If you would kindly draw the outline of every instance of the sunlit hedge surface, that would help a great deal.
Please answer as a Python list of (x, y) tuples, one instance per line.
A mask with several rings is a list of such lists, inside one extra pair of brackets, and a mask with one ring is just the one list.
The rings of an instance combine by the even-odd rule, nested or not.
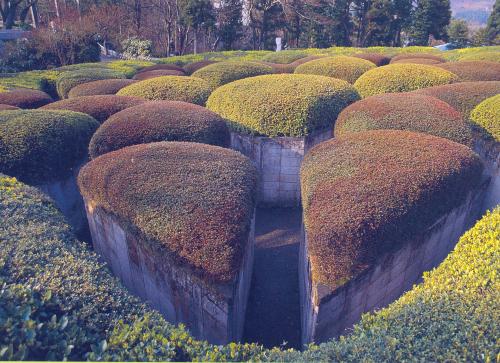
[(25, 109), (32, 109), (40, 107), (49, 103), (53, 102), (53, 100), (48, 94), (43, 91), (25, 88), (19, 88), (4, 92), (0, 92), (0, 104), (3, 104)]
[(56, 84), (57, 92), (60, 98), (67, 98), (70, 90), (74, 87), (81, 84), (93, 81), (107, 79), (113, 79), (126, 78), (125, 74), (121, 72), (108, 69), (98, 68), (89, 68), (84, 70), (67, 71), (62, 73), (57, 77)]
[(117, 92), (117, 95), (141, 97), (148, 100), (163, 100), (182, 101), (200, 105), (204, 105), (211, 91), (209, 84), (204, 80), (199, 78), (182, 76), (162, 76), (138, 82), (129, 86), (123, 88)]
[(288, 64), (300, 59), (308, 56), (308, 53), (301, 50), (286, 50), (288, 51), (283, 51), (271, 53), (266, 55), (262, 58), (262, 61), (273, 63), (282, 64)]
[(164, 70), (158, 69), (160, 70), (154, 70), (137, 73), (133, 78), (135, 80), (144, 80), (157, 77), (164, 76), (183, 76), (185, 75), (184, 71), (172, 70)]
[(272, 67), (261, 63), (253, 62), (217, 62), (219, 63), (212, 64), (202, 68), (192, 74), (193, 77), (197, 77), (206, 80), (213, 89), (223, 85), (240, 79), (273, 73)]
[(374, 63), (364, 59), (354, 57), (340, 56), (328, 57), (310, 61), (301, 65), (296, 68), (294, 73), (301, 74), (310, 74), (321, 75), (344, 80), (350, 83), (354, 83), (362, 74), (376, 67)]
[(436, 65), (444, 63), (442, 62), (444, 61), (428, 58), (401, 58), (403, 59), (393, 60), (389, 63), (392, 64), (417, 64)]
[(281, 75), (267, 75), (240, 80), (226, 85), (219, 88), (212, 93), (207, 103), (207, 107), (230, 121), (233, 128), (240, 132), (258, 134), (274, 137), (279, 136), (305, 136), (317, 130), (323, 130), (332, 127), (337, 115), (347, 106), (360, 98), (354, 87), (345, 81), (317, 75), (279, 74)]
[(147, 240), (154, 241), (160, 252), (174, 259), (207, 281), (224, 282), (231, 281), (239, 271), (254, 211), (257, 173), (250, 160), (238, 152), (219, 147), (197, 143), (177, 142), (161, 142), (131, 146), (102, 155), (84, 166), (80, 172), (78, 181), (83, 196), (94, 208), (101, 207), (130, 224), (131, 230), (138, 229)]
[[(440, 64), (437, 66), (456, 74), (461, 82), (472, 81), (500, 81), (500, 63), (489, 61), (460, 61), (456, 62), (449, 62)], [(500, 51), (498, 55), (500, 58)]]
[(500, 94), (482, 101), (471, 113), (470, 117), (473, 122), (478, 125), (492, 137), (497, 141), (500, 142)]
[(151, 65), (147, 67), (142, 68), (138, 73), (154, 71), (161, 70), (169, 70), (181, 72), (184, 72), (183, 68), (179, 66), (172, 64), (154, 64), (156, 65)]
[(472, 134), (469, 126), (460, 113), (448, 104), (434, 97), (413, 93), (389, 93), (368, 97), (349, 106), (342, 111), (335, 124), (335, 136), (338, 137), (348, 133), (379, 129), (392, 129), (422, 132), (442, 137), (470, 146), (472, 145)]
[(144, 104), (126, 109), (111, 116), (97, 131), (92, 138), (89, 148), (91, 157), (94, 158), (102, 154), (132, 145), (160, 141), (187, 141), (211, 144), (225, 147), (229, 145), (229, 132), (225, 121), (217, 114), (197, 105), (178, 101), (151, 101)]
[(125, 87), (136, 82), (136, 81), (128, 79), (106, 79), (86, 83), (76, 86), (71, 89), (68, 94), (68, 98), (72, 98), (76, 97), (101, 95), (116, 94), (120, 89)]
[(88, 146), (92, 135), (99, 125), (97, 121), (88, 115), (69, 111), (25, 110), (0, 112), (0, 172), (16, 177), (29, 184), (42, 184), (49, 181), (61, 179), (69, 175), (88, 155)]

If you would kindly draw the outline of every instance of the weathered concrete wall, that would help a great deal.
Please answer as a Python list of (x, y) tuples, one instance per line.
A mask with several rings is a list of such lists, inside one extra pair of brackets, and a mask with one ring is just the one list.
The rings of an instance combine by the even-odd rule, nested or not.
[(491, 180), (485, 194), (483, 210), (491, 210), (495, 207), (500, 204), (500, 143), (493, 140), (486, 140), (478, 136), (474, 145), (474, 149), (483, 161), (485, 167), (484, 172)]
[(258, 136), (253, 136), (231, 132), (231, 148), (241, 153), (250, 158), (259, 171), (260, 175), (259, 192), (258, 199), (260, 205), (277, 206), (283, 207), (288, 206), (299, 206), (301, 198), (300, 191), (300, 166), (305, 153), (313, 146), (332, 137), (332, 130), (328, 130), (314, 133), (305, 137), (277, 137), (273, 138)]
[(463, 233), (470, 228), (480, 215), (486, 184), (481, 189), (470, 194), (463, 204), (438, 220), (435, 224), (423, 233), (403, 245), (400, 250), (383, 256), (369, 269), (339, 288), (335, 289), (316, 283), (311, 280), (310, 262), (307, 253), (307, 232), (301, 244), (299, 274), (301, 309), (302, 344), (307, 344), (313, 341), (319, 343), (341, 335), (359, 321), (363, 313), (379, 309), (391, 303), (405, 292), (411, 289), (414, 284), (419, 282), (423, 273), (439, 265), (453, 248)]
[(252, 222), (242, 266), (237, 277), (229, 284), (214, 284), (204, 281), (196, 276), (187, 268), (172, 260), (168, 253), (156, 244), (141, 237), (124, 227), (124, 222), (120, 222), (117, 218), (100, 208), (93, 208), (86, 203), (87, 212), (94, 248), (109, 265), (115, 275), (119, 277), (127, 288), (160, 311), (167, 320), (175, 324), (184, 323), (196, 338), (205, 339), (214, 344), (223, 344), (241, 339), (252, 272), (254, 247), (254, 219)]
[(59, 180), (44, 184), (37, 185), (35, 186), (53, 199), (56, 205), (60, 210), (79, 238), (90, 242), (90, 235), (84, 203), (77, 184), (77, 178), (80, 168), (85, 163), (81, 163), (73, 170), (72, 174), (63, 180)]

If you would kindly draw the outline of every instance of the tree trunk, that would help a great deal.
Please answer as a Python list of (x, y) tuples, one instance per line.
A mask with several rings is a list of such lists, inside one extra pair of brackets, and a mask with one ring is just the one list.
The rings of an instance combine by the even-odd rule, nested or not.
[(54, 0), (54, 4), (56, 13), (56, 17), (59, 18), (60, 18), (59, 4), (58, 0)]
[(193, 53), (196, 54), (197, 54), (198, 42), (198, 33), (196, 28), (194, 29), (193, 30)]

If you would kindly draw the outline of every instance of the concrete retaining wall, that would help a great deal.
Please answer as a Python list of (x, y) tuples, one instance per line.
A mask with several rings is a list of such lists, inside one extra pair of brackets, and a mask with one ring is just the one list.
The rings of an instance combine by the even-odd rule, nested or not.
[(314, 133), (305, 137), (278, 137), (272, 138), (260, 136), (253, 136), (231, 132), (231, 148), (249, 157), (257, 168), (260, 174), (259, 192), (258, 199), (260, 205), (287, 207), (285, 206), (299, 206), (301, 201), (300, 188), (300, 166), (305, 153), (313, 146), (332, 137), (332, 131), (328, 130)]
[(247, 302), (252, 272), (254, 248), (254, 219), (252, 222), (242, 266), (235, 280), (227, 284), (210, 284), (195, 276), (189, 269), (174, 262), (170, 256), (155, 243), (138, 236), (140, 233), (132, 233), (117, 218), (100, 208), (92, 208), (87, 203), (86, 207), (94, 248), (109, 265), (115, 275), (119, 277), (126, 287), (162, 313), (167, 320), (175, 324), (184, 323), (194, 336), (199, 339), (205, 339), (214, 344), (225, 344), (232, 341), (239, 341), (242, 336)]
[(485, 140), (478, 136), (474, 145), (474, 150), (480, 156), (484, 163), (485, 168), (484, 171), (485, 175), (491, 179), (490, 183), (486, 191), (483, 207), (483, 210), (491, 210), (500, 204), (500, 143), (493, 140)]
[(440, 264), (447, 254), (452, 250), (462, 234), (473, 225), (482, 212), (481, 206), (487, 182), (487, 180), (480, 190), (470, 194), (463, 204), (438, 220), (435, 224), (419, 236), (403, 245), (399, 251), (383, 256), (370, 268), (344, 285), (336, 289), (316, 283), (311, 280), (310, 262), (307, 253), (307, 232), (301, 244), (299, 274), (301, 309), (302, 344), (313, 342), (320, 343), (347, 333), (346, 329), (350, 328), (359, 321), (363, 313), (379, 309), (391, 303), (405, 292), (411, 289), (414, 284), (420, 282), (423, 272), (430, 270)]

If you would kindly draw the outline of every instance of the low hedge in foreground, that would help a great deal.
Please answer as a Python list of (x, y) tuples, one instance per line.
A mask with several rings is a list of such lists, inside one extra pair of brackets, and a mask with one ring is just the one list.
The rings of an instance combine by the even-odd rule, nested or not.
[(69, 111), (27, 110), (20, 110), (16, 111), (0, 111), (0, 172), (13, 176), (29, 184), (39, 184), (67, 177), (88, 155), (88, 145), (92, 135), (99, 125), (97, 121), (86, 114)]
[(435, 54), (423, 53), (409, 53), (407, 54), (400, 54), (393, 57), (391, 59), (390, 63), (394, 63), (403, 60), (412, 59), (410, 60), (423, 59), (427, 59), (432, 60), (438, 62), (445, 62), (446, 60), (442, 57), (439, 56)]
[(343, 108), (359, 99), (359, 95), (353, 87), (345, 81), (317, 75), (281, 74), (260, 76), (236, 81), (216, 89), (211, 95), (207, 103), (208, 108), (230, 121), (231, 127), (240, 132), (264, 135), (271, 137), (282, 136), (305, 136), (316, 130), (322, 130), (332, 127), (335, 119)]
[(129, 107), (135, 106), (144, 103), (144, 99), (138, 97), (134, 97), (111, 95), (99, 95), (95, 96), (86, 96), (78, 97), (57, 101), (40, 108), (46, 110), (67, 110), (84, 113), (91, 116), (101, 123), (117, 112), (121, 111)]
[(352, 54), (352, 57), (355, 57), (367, 60), (373, 63), (377, 66), (381, 66), (389, 64), (391, 58), (385, 55), (376, 53), (360, 53), (356, 54)]
[(104, 79), (106, 80), (101, 80), (84, 83), (76, 86), (71, 89), (68, 94), (68, 98), (72, 98), (84, 96), (109, 95), (113, 95), (117, 93), (120, 89), (125, 87), (136, 82), (136, 81), (128, 79)]
[(163, 100), (182, 101), (200, 105), (204, 105), (211, 92), (211, 88), (205, 80), (193, 77), (183, 76), (162, 76), (138, 82), (129, 86), (122, 88), (116, 95), (141, 97), (148, 100)]
[(211, 88), (214, 89), (228, 83), (238, 80), (250, 77), (273, 73), (273, 69), (271, 67), (261, 63), (253, 62), (219, 62), (209, 65), (193, 73), (192, 76), (203, 79), (208, 82)]
[(334, 57), (327, 57), (310, 61), (296, 67), (294, 73), (299, 74), (310, 74), (321, 75), (344, 80), (350, 83), (354, 83), (362, 74), (376, 67), (374, 63), (364, 59), (354, 57), (340, 56), (336, 56)]
[(282, 51), (278, 52), (270, 53), (261, 58), (261, 61), (279, 64), (289, 64), (295, 61), (308, 56), (306, 52), (298, 50), (288, 50), (286, 51)]
[(40, 107), (49, 103), (53, 102), (53, 99), (46, 93), (40, 90), (28, 89), (27, 88), (23, 89), (20, 88), (5, 92), (0, 92), (0, 104), (3, 104), (25, 109), (31, 109)]
[(190, 75), (196, 71), (209, 65), (216, 63), (216, 61), (208, 60), (202, 60), (196, 62), (190, 63), (184, 66), (183, 68), (186, 74)]
[(304, 209), (304, 220), (307, 237), (313, 280), (335, 288), (344, 284), (375, 263), (378, 258), (386, 253), (400, 249), (405, 242), (413, 239), (432, 225), (437, 219), (462, 203), (469, 192), (479, 185), (483, 166), (478, 156), (468, 147), (442, 138), (421, 133), (395, 130), (377, 130), (349, 134), (344, 137), (324, 142), (311, 149), (305, 156), (301, 169), (302, 198)]
[(480, 103), (486, 99), (500, 93), (500, 81), (490, 81), (486, 82), (464, 82), (427, 88), (416, 91), (416, 93), (432, 96), (437, 98), (449, 104), (461, 113), (465, 118), (469, 118), (471, 111)]
[(450, 72), (434, 66), (418, 64), (392, 64), (380, 67), (370, 70), (365, 73), (353, 84), (363, 97), (384, 93), (405, 92), (439, 85), (452, 83), (457, 80), (457, 76)]
[(141, 72), (136, 74), (133, 78), (135, 80), (142, 80), (163, 76), (183, 76), (186, 74), (182, 71), (174, 70), (164, 70), (160, 69), (158, 70), (154, 70)]
[(472, 134), (469, 126), (460, 113), (448, 104), (434, 97), (413, 93), (391, 93), (371, 96), (350, 105), (341, 112), (335, 124), (335, 138), (349, 133), (379, 129), (391, 129), (421, 132), (445, 138), (470, 146), (472, 145)]
[(478, 125), (492, 137), (498, 142), (500, 142), (500, 94), (487, 99), (480, 103), (471, 113), (470, 117), (471, 121)]
[(170, 256), (207, 281), (224, 283), (233, 280), (240, 267), (254, 210), (257, 179), (257, 171), (249, 159), (237, 152), (216, 146), (183, 142), (159, 142), (131, 146), (105, 154), (93, 160), (82, 168), (78, 180), (81, 192), (86, 202), (112, 213), (128, 223), (132, 231), (136, 228), (149, 240), (153, 241), (162, 252)]
[(229, 132), (225, 121), (217, 114), (197, 105), (178, 101), (151, 101), (122, 111), (115, 114), (102, 124), (92, 138), (89, 147), (90, 157), (95, 158), (100, 155), (132, 145), (162, 141), (189, 141), (210, 144), (225, 147), (229, 145)]
[(69, 91), (74, 87), (81, 84), (93, 81), (107, 79), (113, 79), (126, 78), (125, 74), (121, 72), (108, 69), (100, 68), (90, 68), (88, 69), (71, 71), (67, 71), (58, 76), (56, 83), (57, 92), (60, 98), (67, 98)]
[(437, 66), (456, 74), (461, 82), (472, 81), (500, 81), (500, 63), (488, 61), (461, 61), (457, 62), (449, 62), (440, 64)]

